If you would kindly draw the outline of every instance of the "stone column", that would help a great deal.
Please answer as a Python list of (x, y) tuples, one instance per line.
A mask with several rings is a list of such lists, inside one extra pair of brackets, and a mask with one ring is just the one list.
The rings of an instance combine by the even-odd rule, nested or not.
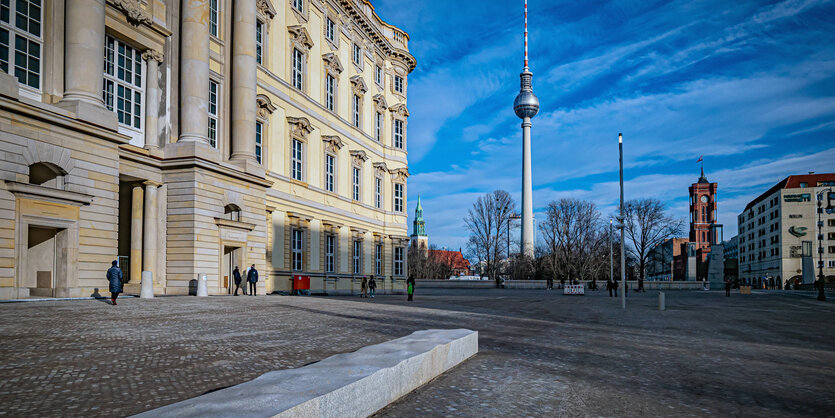
[(105, 107), (102, 97), (103, 73), (103, 58), (105, 39), (105, 0), (65, 0), (65, 17), (64, 96), (58, 105), (75, 113), (76, 117), (115, 130), (118, 126), (116, 115)]
[(158, 190), (159, 184), (152, 182), (145, 182), (144, 221), (144, 226), (143, 230), (144, 234), (143, 259), (143, 270), (152, 272), (154, 281), (158, 281), (157, 260), (157, 246), (158, 242), (157, 229), (157, 224)]
[(183, 0), (182, 9), (180, 57), (180, 132), (179, 141), (186, 142), (200, 142), (208, 144), (208, 108), (209, 86), (209, 7), (208, 0)]
[(256, 1), (235, 1), (233, 14), (232, 71), (231, 94), (231, 120), (232, 144), (231, 161), (256, 161), (255, 148), (256, 94)]
[(146, 84), (145, 129), (145, 148), (154, 148), (162, 146), (159, 141), (158, 123), (159, 109), (159, 99), (158, 68), (163, 58), (162, 53), (150, 49), (143, 52), (142, 57), (147, 63)]
[(130, 282), (139, 282), (142, 269), (143, 217), (144, 191), (141, 184), (134, 184), (132, 188), (131, 228), (130, 255)]

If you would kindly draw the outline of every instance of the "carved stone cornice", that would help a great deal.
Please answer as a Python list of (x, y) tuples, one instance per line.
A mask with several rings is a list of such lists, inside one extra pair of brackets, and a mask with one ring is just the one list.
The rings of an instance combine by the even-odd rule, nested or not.
[(364, 81), (360, 75), (356, 75), (350, 78), (350, 80), (353, 93), (360, 96), (364, 95), (367, 91), (367, 87)]
[(377, 175), (381, 176), (389, 172), (389, 171), (385, 162), (375, 162), (372, 164), (375, 170)]
[(314, 46), (312, 38), (307, 30), (303, 26), (299, 25), (295, 25), (288, 27), (288, 31), (291, 35), (290, 40), (291, 44), (299, 48), (304, 50), (305, 52)]
[(389, 108), (389, 111), (396, 115), (403, 117), (409, 117), (409, 112), (405, 104), (399, 103), (395, 105), (394, 105)]
[(399, 181), (397, 182), (405, 181), (409, 176), (410, 175), (407, 168), (396, 168), (398, 169), (393, 169), (389, 171), (392, 176), (394, 181)]
[(157, 61), (157, 63), (162, 63), (164, 58), (164, 56), (162, 52), (151, 49), (146, 49), (142, 54), (142, 58), (147, 61), (152, 60)]
[(383, 94), (377, 94), (373, 97), (373, 101), (375, 109), (375, 110), (381, 113), (385, 111), (388, 107), (385, 98)]
[(257, 115), (262, 118), (266, 118), (275, 111), (276, 107), (272, 103), (268, 96), (261, 94), (256, 95)]
[(125, 15), (128, 22), (136, 26), (143, 24), (151, 25), (153, 21), (150, 13), (144, 9), (143, 9), (139, 0), (108, 0), (108, 2), (117, 8)]
[(331, 71), (335, 74), (339, 74), (343, 71), (343, 67), (338, 57), (335, 53), (327, 53), (322, 56), (326, 68)]
[(356, 165), (361, 166), (368, 158), (368, 157), (365, 151), (361, 150), (351, 150), (350, 153), (354, 165)]
[(287, 117), (287, 120), (290, 127), (290, 137), (306, 141), (309, 135), (313, 130), (312, 126), (307, 118), (302, 117), (300, 118), (291, 117)]
[(330, 136), (322, 136), (322, 139), (325, 144), (326, 151), (336, 154), (344, 145), (344, 143), (339, 136), (332, 135)]
[(258, 11), (269, 19), (272, 20), (277, 13), (270, 0), (256, 0), (256, 4)]

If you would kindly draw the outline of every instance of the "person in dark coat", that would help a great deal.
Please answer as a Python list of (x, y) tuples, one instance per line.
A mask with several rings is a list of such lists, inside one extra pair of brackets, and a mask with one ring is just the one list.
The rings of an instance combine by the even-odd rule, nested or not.
[(730, 296), (731, 284), (730, 280), (725, 279), (725, 293), (726, 297)]
[(369, 294), (370, 298), (375, 298), (376, 282), (373, 276), (369, 279), (368, 284)]
[(607, 280), (606, 289), (608, 290), (610, 298), (611, 297), (613, 296), (613, 283), (611, 279), (609, 279)]
[(240, 287), (242, 281), (242, 277), (238, 267), (236, 265), (233, 271), (233, 276), (234, 282), (236, 287), (235, 288), (234, 296), (238, 296), (238, 291)]
[(408, 296), (407, 301), (413, 301), (413, 297), (415, 285), (415, 281), (414, 278), (410, 277), (407, 280), (407, 292)]
[(249, 282), (250, 292), (251, 295), (254, 296), (256, 295), (256, 287), (258, 280), (258, 273), (256, 269), (254, 263), (250, 269), (247, 275), (247, 281)]
[(361, 285), (361, 293), (360, 297), (368, 297), (367, 291), (368, 287), (368, 283), (367, 279), (364, 275), (362, 278)]
[(118, 261), (113, 260), (111, 268), (109, 268), (106, 274), (106, 277), (109, 282), (109, 290), (111, 294), (112, 305), (117, 305), (116, 300), (118, 296), (123, 290), (123, 286), (122, 279), (123, 275), (121, 270), (118, 266)]
[(617, 281), (613, 281), (613, 285), (614, 295), (616, 298), (618, 295), (618, 289), (619, 285)]

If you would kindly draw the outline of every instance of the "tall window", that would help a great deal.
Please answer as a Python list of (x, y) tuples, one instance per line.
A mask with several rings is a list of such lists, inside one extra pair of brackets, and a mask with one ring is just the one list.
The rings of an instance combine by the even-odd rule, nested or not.
[(361, 267), (362, 245), (362, 241), (358, 240), (353, 240), (353, 274), (361, 274)]
[(292, 55), (292, 82), (294, 87), (300, 90), (304, 89), (303, 88), (303, 82), (304, 60), (304, 54), (299, 50), (294, 48)]
[(353, 61), (357, 66), (361, 66), (362, 64), (362, 55), (360, 46), (357, 44), (353, 44)]
[(210, 34), (214, 36), (218, 36), (218, 0), (209, 0), (209, 9), (210, 13), (209, 18), (209, 24)]
[(298, 12), (303, 13), (303, 0), (292, 0), (292, 4), (293, 8), (297, 10)]
[(352, 167), (352, 197), (354, 201), (359, 201), (360, 199), (361, 170), (357, 167)]
[(404, 92), (403, 85), (403, 78), (400, 76), (395, 76), (394, 79), (394, 88), (395, 92), (399, 93), (403, 93)]
[(404, 271), (404, 247), (395, 247), (394, 250), (393, 274), (396, 276), (402, 276)]
[(42, 0), (3, 0), (0, 4), (0, 67), (3, 71), (14, 75), (20, 84), (36, 89), (41, 89), (40, 69), (41, 65), (42, 25)]
[(376, 176), (375, 181), (375, 207), (378, 209), (382, 209), (382, 199), (383, 179)]
[(329, 192), (335, 192), (335, 169), (336, 161), (335, 157), (331, 154), (326, 154), (325, 159), (325, 190)]
[(404, 125), (403, 121), (395, 118), (394, 123), (394, 147), (401, 149), (403, 149)]
[(335, 103), (336, 84), (336, 80), (331, 74), (327, 74), (326, 77), (325, 89), (326, 91), (326, 96), (325, 100), (326, 108), (331, 111), (334, 111)]
[(375, 140), (378, 142), (382, 142), (383, 117), (383, 114), (379, 112), (375, 112)]
[(217, 82), (210, 80), (209, 91), (208, 125), (208, 135), (210, 146), (217, 148), (218, 128), (218, 102), (219, 86)]
[(375, 275), (382, 275), (382, 250), (383, 248), (381, 244), (376, 244), (375, 247)]
[(360, 112), (361, 100), (358, 95), (353, 95), (353, 101), (352, 105), (353, 125), (356, 127), (360, 127)]
[(256, 158), (259, 164), (262, 163), (262, 151), (263, 143), (262, 139), (263, 123), (259, 122), (256, 122), (255, 137), (255, 150)]
[(295, 138), (292, 143), (292, 158), (291, 165), (292, 177), (294, 180), (303, 181), (303, 143)]
[(336, 237), (333, 235), (326, 235), (325, 250), (325, 271), (331, 273), (335, 271), (335, 255)]
[(104, 56), (105, 60), (104, 71), (103, 99), (108, 109), (116, 112), (120, 125), (139, 131), (142, 127), (143, 114), (142, 109), (143, 104), (142, 97), (142, 60), (140, 52), (109, 36), (106, 38)]
[(295, 271), (301, 271), (303, 268), (303, 231), (299, 229), (292, 229), (292, 238), (291, 242), (292, 250), (292, 269)]
[(394, 212), (403, 212), (403, 183), (394, 183)]
[(375, 68), (375, 81), (378, 85), (382, 85), (383, 83), (383, 73), (382, 68), (380, 65), (376, 65)]
[(326, 20), (326, 36), (329, 41), (334, 42), (335, 42), (335, 33), (336, 33), (334, 21), (329, 17), (327, 17)]
[(263, 64), (262, 60), (263, 44), (263, 24), (259, 19), (256, 23), (256, 60), (257, 64)]

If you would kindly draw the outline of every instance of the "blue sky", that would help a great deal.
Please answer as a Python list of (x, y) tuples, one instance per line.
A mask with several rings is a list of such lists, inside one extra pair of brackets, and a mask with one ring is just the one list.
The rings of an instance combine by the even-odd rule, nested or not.
[[(736, 217), (746, 203), (789, 174), (835, 172), (835, 1), (815, 0), (759, 1), (529, 1), (530, 56), (534, 90), (542, 103), (532, 129), (534, 209), (537, 219), (548, 202), (565, 196), (593, 200), (606, 215), (615, 211), (618, 197), (617, 132), (624, 132), (626, 198), (652, 197), (664, 200), (671, 215), (688, 218), (687, 188), (699, 175), (698, 157), (704, 154), (706, 177), (718, 183), (719, 221), (725, 225), (726, 239), (736, 234)], [(465, 245), (467, 234), (463, 219), (477, 196), (502, 187), (519, 200), (521, 193), (521, 127), (512, 110), (522, 67), (522, 1), (468, 1), (424, 0), (405, 4), (402, 0), (373, 1), (380, 16), (410, 33), (410, 49), (419, 62), (408, 84), (410, 118), (408, 126), (410, 227), (417, 195), (421, 195), (430, 243), (453, 248)]]

